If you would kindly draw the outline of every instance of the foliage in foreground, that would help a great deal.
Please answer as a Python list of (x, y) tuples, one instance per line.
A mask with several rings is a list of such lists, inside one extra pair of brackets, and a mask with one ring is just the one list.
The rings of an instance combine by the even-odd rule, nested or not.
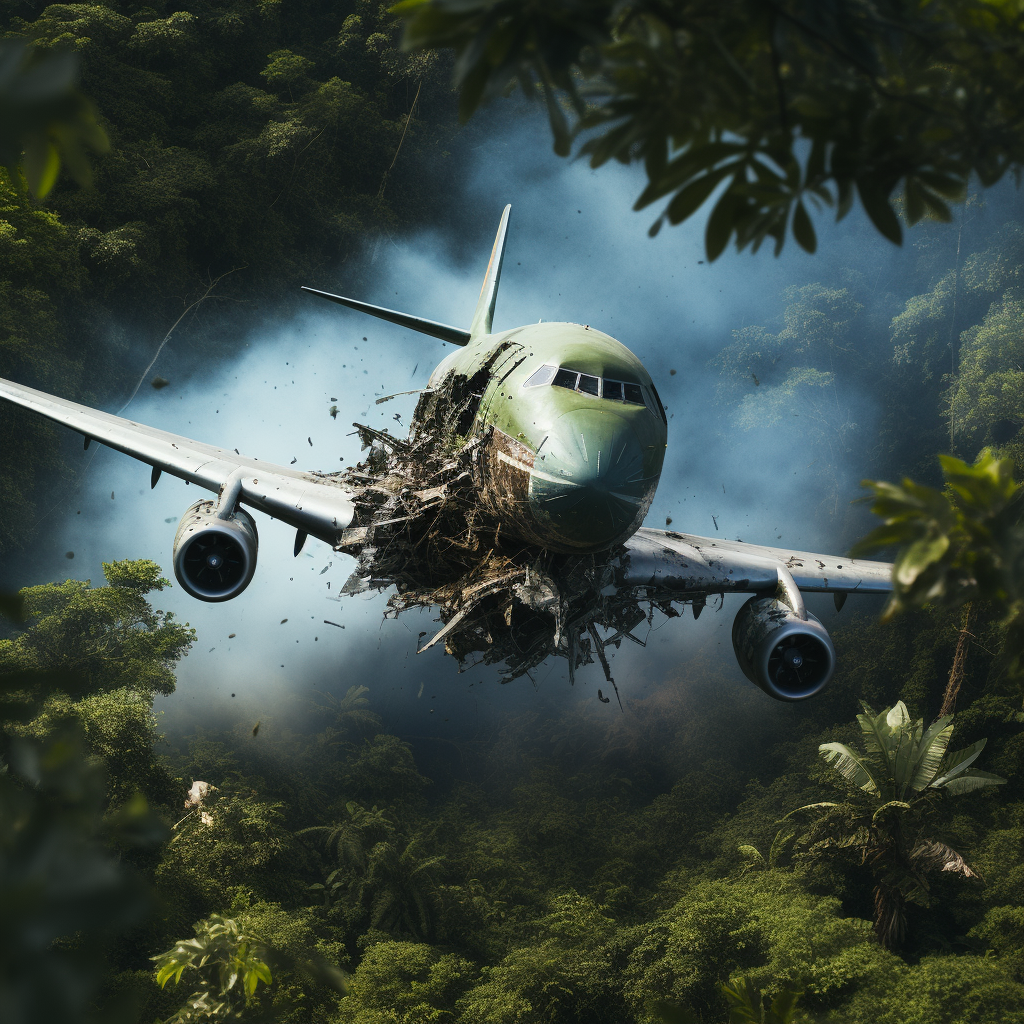
[(706, 227), (707, 257), (715, 259), (734, 236), (738, 248), (757, 247), (770, 238), (779, 252), (789, 231), (805, 250), (814, 252), (817, 240), (807, 207), (834, 207), (840, 220), (858, 197), (878, 232), (898, 244), (903, 236), (896, 205), (911, 225), (925, 217), (950, 220), (949, 200), (963, 200), (972, 175), (987, 187), (1024, 163), (1018, 126), (1024, 113), (1024, 86), (1017, 71), (1024, 56), (1024, 12), (1017, 3), (944, 1), (922, 5), (886, 0), (868, 6), (855, 0), (728, 0), (678, 0), (669, 4), (555, 3), (524, 5), (513, 0), (403, 0), (393, 8), (406, 18), (405, 46), (415, 49), (453, 49), (462, 117), (516, 86), (545, 100), (557, 153), (569, 155), (574, 134), (584, 132), (591, 163), (643, 161), (649, 182), (635, 207), (670, 199), (652, 232), (665, 220), (677, 225), (716, 195)]
[(214, 914), (194, 926), (195, 938), (178, 941), (172, 949), (151, 958), (156, 962), (156, 982), (162, 989), (170, 981), (179, 986), (185, 974), (184, 985), (193, 990), (184, 1003), (164, 1024), (179, 1024), (235, 1017), (253, 997), (260, 982), (270, 986), (272, 979), (270, 968), (259, 955), (251, 938), (240, 931), (237, 921)]
[(904, 479), (902, 486), (874, 480), (863, 483), (875, 492), (871, 510), (885, 522), (857, 544), (853, 555), (864, 554), (899, 545), (893, 572), (894, 589), (884, 615), (889, 618), (909, 607), (929, 605), (954, 610), (969, 602), (984, 601), (998, 614), (1005, 637), (1004, 646), (1011, 673), (1024, 672), (1024, 503), (1013, 460), (983, 451), (973, 465), (951, 456), (938, 457), (947, 486), (942, 491)]

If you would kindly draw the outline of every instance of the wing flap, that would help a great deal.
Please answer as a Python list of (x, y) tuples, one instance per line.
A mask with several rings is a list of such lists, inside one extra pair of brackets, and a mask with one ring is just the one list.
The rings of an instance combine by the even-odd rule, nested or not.
[(809, 592), (886, 594), (892, 591), (892, 564), (819, 554), (651, 529), (642, 527), (627, 543), (626, 581), (638, 585), (650, 585), (669, 592), (756, 592), (775, 588), (778, 581), (776, 566), (781, 564), (788, 570), (800, 590)]
[(0, 378), (0, 396), (171, 475), (217, 493), (237, 476), (241, 501), (333, 545), (340, 539), (340, 532), (350, 524), (354, 515), (350, 492), (328, 477), (280, 466), (145, 425), (41, 392)]

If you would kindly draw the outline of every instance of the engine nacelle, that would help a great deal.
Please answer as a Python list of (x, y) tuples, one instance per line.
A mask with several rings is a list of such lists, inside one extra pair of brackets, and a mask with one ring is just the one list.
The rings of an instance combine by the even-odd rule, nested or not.
[(732, 633), (734, 649), (740, 666), (745, 675), (769, 695), (782, 701), (798, 701), (814, 696), (831, 680), (835, 666), (835, 651), (829, 635), (818, 619), (808, 612), (806, 621), (776, 597), (755, 597), (745, 603), (736, 616)]
[(247, 587), (253, 576), (256, 566), (258, 538), (255, 520), (241, 508), (224, 520), (216, 515), (217, 503), (212, 500), (199, 500), (190, 507), (180, 521), (173, 545), (173, 564), (175, 577), (186, 592), (199, 599), (210, 602), (224, 601), (236, 597)]

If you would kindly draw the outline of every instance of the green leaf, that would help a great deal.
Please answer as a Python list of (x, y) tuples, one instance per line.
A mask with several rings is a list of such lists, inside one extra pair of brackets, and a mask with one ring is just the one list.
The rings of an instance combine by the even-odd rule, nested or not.
[(888, 194), (884, 193), (873, 184), (857, 181), (857, 189), (866, 213), (878, 231), (885, 237), (895, 244), (900, 245), (902, 241), (902, 229), (898, 219), (889, 202)]
[(990, 786), (1002, 785), (1006, 783), (1006, 779), (990, 773), (973, 768), (969, 768), (960, 775), (948, 781), (942, 786), (943, 790), (953, 796), (963, 795)]
[(772, 1000), (770, 1015), (770, 1024), (789, 1024), (793, 1020), (796, 1004), (801, 993), (785, 988)]
[(704, 202), (725, 177), (734, 171), (736, 165), (730, 164), (724, 167), (706, 173), (677, 192), (666, 209), (666, 214), (671, 224), (678, 224), (694, 213)]
[(890, 810), (894, 809), (911, 810), (911, 804), (901, 800), (893, 800), (884, 803), (873, 812), (872, 819), (872, 823), (882, 815)]
[(706, 254), (709, 262), (713, 262), (722, 253), (734, 229), (735, 223), (734, 216), (736, 209), (736, 196), (730, 191), (726, 191), (719, 199), (708, 220), (705, 235)]
[(943, 558), (950, 548), (950, 537), (944, 533), (936, 536), (926, 537), (916, 541), (907, 547), (899, 556), (894, 567), (894, 580), (905, 587), (911, 586), (926, 569)]
[(870, 793), (876, 793), (880, 791), (879, 786), (864, 760), (845, 745), (836, 741), (819, 745), (819, 752), (829, 764), (860, 789)]
[(794, 213), (792, 226), (794, 237), (798, 243), (806, 252), (813, 254), (816, 250), (816, 235), (810, 218), (804, 206), (802, 201), (798, 201)]

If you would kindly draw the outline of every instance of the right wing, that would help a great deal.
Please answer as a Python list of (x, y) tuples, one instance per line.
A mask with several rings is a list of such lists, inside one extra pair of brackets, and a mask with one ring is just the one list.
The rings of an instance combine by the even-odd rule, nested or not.
[(0, 379), (0, 397), (33, 411), (154, 467), (153, 486), (162, 471), (221, 495), (224, 501), (241, 502), (334, 546), (353, 519), (352, 492), (331, 477), (259, 461), (233, 450), (202, 443)]
[(892, 590), (892, 564), (805, 552), (645, 528), (641, 528), (625, 544), (627, 554), (623, 558), (624, 582), (636, 586), (647, 586), (652, 594), (683, 599), (689, 594), (740, 592), (756, 593), (772, 591), (780, 582), (779, 568), (789, 576), (800, 591), (832, 593), (839, 596), (851, 593), (887, 594)]

